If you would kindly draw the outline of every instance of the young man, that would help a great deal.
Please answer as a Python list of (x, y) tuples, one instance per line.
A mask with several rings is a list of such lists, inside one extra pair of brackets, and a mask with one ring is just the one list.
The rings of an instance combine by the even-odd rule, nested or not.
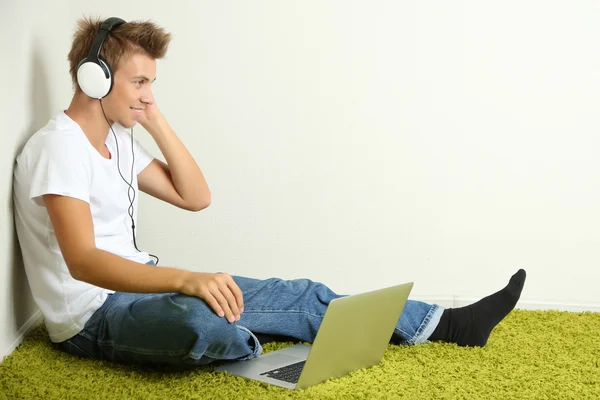
[[(111, 19), (101, 26), (101, 21), (80, 20), (68, 58), (75, 92), (69, 109), (60, 112), (32, 136), (17, 159), (14, 175), (15, 220), (27, 275), (35, 299), (43, 315), (51, 339), (62, 350), (83, 356), (116, 361), (152, 364), (204, 364), (221, 359), (249, 359), (261, 353), (260, 338), (271, 335), (312, 342), (329, 302), (338, 296), (322, 284), (305, 279), (286, 281), (278, 279), (259, 280), (220, 274), (154, 266), (148, 253), (137, 251), (132, 223), (137, 219), (137, 190), (187, 210), (198, 211), (210, 205), (211, 195), (201, 170), (160, 111), (153, 96), (151, 84), (156, 79), (156, 60), (165, 56), (171, 35), (148, 21), (124, 23)], [(455, 342), (462, 346), (485, 346), (492, 329), (517, 305), (525, 280), (525, 271), (519, 270), (504, 289), (467, 307), (451, 309), (416, 301), (408, 301), (391, 340), (396, 343), (417, 344), (432, 340)], [(149, 132), (166, 159), (165, 163), (151, 157), (126, 130), (139, 122)], [(91, 94), (98, 86), (86, 76), (101, 63), (93, 58), (96, 51), (112, 69), (113, 83), (105, 88), (100, 84), (100, 95)], [(101, 80), (109, 76), (100, 69)]]

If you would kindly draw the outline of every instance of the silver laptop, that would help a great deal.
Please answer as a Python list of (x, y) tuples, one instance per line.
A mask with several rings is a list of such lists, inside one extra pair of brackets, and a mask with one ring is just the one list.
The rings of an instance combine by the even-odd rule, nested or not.
[(409, 283), (336, 299), (329, 304), (312, 346), (300, 344), (265, 354), (251, 360), (230, 362), (216, 367), (214, 371), (225, 371), (233, 374), (290, 389), (303, 389), (332, 378), (342, 377), (352, 371), (372, 366), (380, 362), (409, 296), (414, 283)]

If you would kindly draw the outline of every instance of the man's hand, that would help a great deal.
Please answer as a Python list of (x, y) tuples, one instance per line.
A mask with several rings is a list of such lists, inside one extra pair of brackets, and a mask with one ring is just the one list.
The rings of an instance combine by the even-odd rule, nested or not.
[(157, 105), (153, 95), (145, 101), (145, 108), (136, 120), (151, 134), (157, 129), (158, 129), (162, 126), (160, 124), (166, 121), (164, 117), (160, 111)]
[(244, 307), (242, 292), (231, 276), (226, 274), (202, 273), (187, 271), (190, 273), (185, 276), (180, 292), (191, 296), (195, 296), (204, 300), (214, 310), (217, 315), (221, 317), (225, 316), (229, 322), (239, 321), (242, 312)]

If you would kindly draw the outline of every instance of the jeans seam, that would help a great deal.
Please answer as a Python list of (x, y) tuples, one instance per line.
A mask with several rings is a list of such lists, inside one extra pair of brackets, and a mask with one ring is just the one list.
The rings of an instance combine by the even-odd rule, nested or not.
[[(115, 292), (106, 298), (105, 302), (93, 313), (91, 317), (86, 324), (87, 325), (94, 317), (98, 317), (103, 321), (107, 313), (113, 306), (118, 296), (119, 292)], [(93, 342), (97, 342), (99, 344), (97, 336), (90, 334), (86, 331), (85, 325), (84, 327), (78, 334), (84, 337)], [(102, 307), (106, 307), (102, 311), (102, 315), (96, 315)], [(109, 300), (110, 302), (108, 305), (106, 304)]]
[(325, 316), (323, 315), (314, 314), (312, 313), (307, 311), (299, 310), (246, 310), (245, 308), (244, 313), (289, 313), (306, 314), (312, 317), (321, 318), (321, 319)]
[(183, 355), (189, 353), (189, 349), (165, 350), (152, 350), (141, 348), (133, 347), (122, 345), (115, 345), (113, 341), (98, 341), (97, 344), (102, 347), (110, 347), (113, 349), (120, 351), (126, 351), (137, 354), (148, 355), (176, 355), (174, 356)]
[(69, 338), (67, 342), (72, 346), (76, 348), (82, 353), (86, 355), (87, 357), (92, 358), (94, 358), (88, 352), (84, 350), (70, 339)]
[[(147, 349), (114, 344), (114, 341), (97, 341), (97, 345), (104, 347), (110, 347), (113, 349), (120, 351), (126, 351), (137, 354), (146, 355), (162, 355), (179, 356), (189, 354), (192, 358), (199, 359), (204, 355), (216, 359), (229, 359), (223, 357), (221, 354), (217, 355), (206, 351), (201, 354), (196, 353), (189, 349), (165, 350), (151, 350)], [(250, 358), (253, 358), (262, 353), (262, 347), (256, 337), (247, 328), (238, 325), (239, 328), (250, 334), (254, 341), (257, 345), (252, 353), (248, 356), (241, 359), (242, 360)], [(230, 357), (233, 359), (240, 359), (239, 357)]]
[(398, 328), (397, 329), (400, 333), (404, 335), (404, 337), (408, 337), (410, 334), (410, 333), (405, 331), (405, 330)]
[(85, 331), (84, 329), (77, 334), (87, 339), (87, 340), (94, 341), (92, 342), (96, 341), (96, 338), (86, 332)]

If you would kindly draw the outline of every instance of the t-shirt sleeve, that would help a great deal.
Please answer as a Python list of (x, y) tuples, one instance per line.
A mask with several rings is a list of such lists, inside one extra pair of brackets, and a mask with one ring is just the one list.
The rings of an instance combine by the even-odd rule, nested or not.
[(143, 171), (153, 160), (154, 158), (138, 141), (134, 139), (135, 168), (136, 175)]
[(82, 151), (77, 141), (71, 138), (56, 136), (44, 139), (37, 148), (29, 153), (27, 162), (31, 177), (30, 198), (36, 205), (44, 207), (43, 194), (56, 194), (76, 198), (90, 203), (91, 174), (89, 162), (86, 158), (87, 152)]

